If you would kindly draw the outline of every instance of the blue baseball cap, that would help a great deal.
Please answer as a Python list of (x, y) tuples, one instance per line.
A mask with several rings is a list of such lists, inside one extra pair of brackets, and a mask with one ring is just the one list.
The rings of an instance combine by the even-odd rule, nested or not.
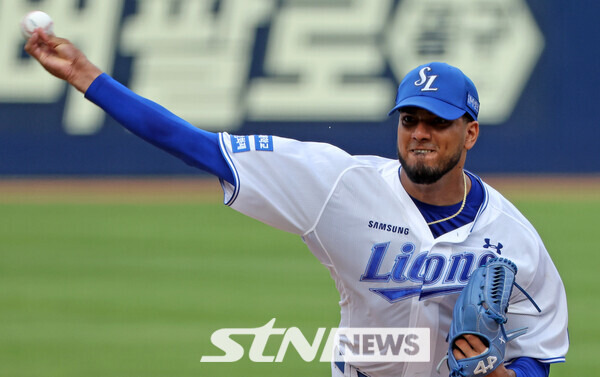
[(401, 108), (412, 106), (422, 108), (431, 112), (442, 118), (450, 120), (458, 119), (466, 113), (470, 114), (477, 121), (479, 110), (479, 97), (474, 84), (459, 68), (440, 62), (434, 62), (422, 65), (414, 69), (407, 74), (399, 85), (394, 108), (389, 112), (388, 117)]

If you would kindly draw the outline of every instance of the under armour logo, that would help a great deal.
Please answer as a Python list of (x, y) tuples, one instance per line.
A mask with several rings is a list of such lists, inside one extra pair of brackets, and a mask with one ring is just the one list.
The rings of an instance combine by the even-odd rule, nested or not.
[(484, 248), (488, 249), (494, 249), (498, 254), (502, 254), (500, 250), (504, 247), (503, 246), (499, 241), (497, 245), (495, 245), (490, 243), (490, 239), (488, 238), (486, 238), (484, 239), (485, 243), (483, 246)]
[(414, 82), (415, 87), (416, 86), (420, 86), (424, 85), (424, 87), (420, 90), (423, 91), (436, 91), (439, 89), (437, 88), (432, 87), (434, 81), (437, 79), (438, 75), (433, 75), (427, 76), (425, 72), (427, 72), (431, 71), (431, 67), (424, 67), (419, 71), (419, 75), (420, 79)]

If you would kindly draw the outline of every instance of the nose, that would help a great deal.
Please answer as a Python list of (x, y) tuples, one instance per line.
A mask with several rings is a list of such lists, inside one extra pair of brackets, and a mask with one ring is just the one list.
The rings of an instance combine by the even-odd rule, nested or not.
[(429, 140), (431, 136), (430, 129), (429, 125), (425, 122), (423, 120), (419, 120), (416, 126), (413, 130), (412, 136), (414, 139), (419, 141), (424, 140)]

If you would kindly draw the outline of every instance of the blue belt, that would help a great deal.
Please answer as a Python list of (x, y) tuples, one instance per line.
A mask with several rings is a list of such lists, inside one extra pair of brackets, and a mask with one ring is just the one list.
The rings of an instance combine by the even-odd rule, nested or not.
[[(343, 373), (344, 373), (345, 369), (345, 362), (334, 362), (334, 363), (339, 370)], [(366, 375), (357, 370), (357, 376), (360, 377), (370, 377)]]

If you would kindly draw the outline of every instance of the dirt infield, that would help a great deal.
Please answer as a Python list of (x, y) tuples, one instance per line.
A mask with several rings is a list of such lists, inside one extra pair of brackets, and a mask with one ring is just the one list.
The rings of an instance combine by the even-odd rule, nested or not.
[(88, 202), (92, 201), (105, 202), (194, 202), (221, 201), (223, 196), (220, 184), (217, 179), (199, 178), (76, 178), (47, 178), (43, 179), (5, 179), (0, 182), (0, 202), (13, 202), (17, 201), (32, 202), (63, 202)]
[[(0, 202), (62, 202), (95, 201), (102, 202), (217, 202), (221, 201), (223, 195), (218, 180), (210, 178), (181, 178), (84, 178), (6, 179), (0, 180)], [(484, 180), (509, 198), (534, 198), (544, 199), (568, 196), (573, 199), (592, 200), (600, 200), (600, 175), (576, 176), (546, 175), (530, 176), (485, 175)]]
[(596, 200), (600, 200), (600, 175), (595, 175), (492, 175), (486, 175), (481, 178), (509, 198), (514, 197), (540, 198), (540, 199), (556, 197), (568, 197), (572, 199)]

